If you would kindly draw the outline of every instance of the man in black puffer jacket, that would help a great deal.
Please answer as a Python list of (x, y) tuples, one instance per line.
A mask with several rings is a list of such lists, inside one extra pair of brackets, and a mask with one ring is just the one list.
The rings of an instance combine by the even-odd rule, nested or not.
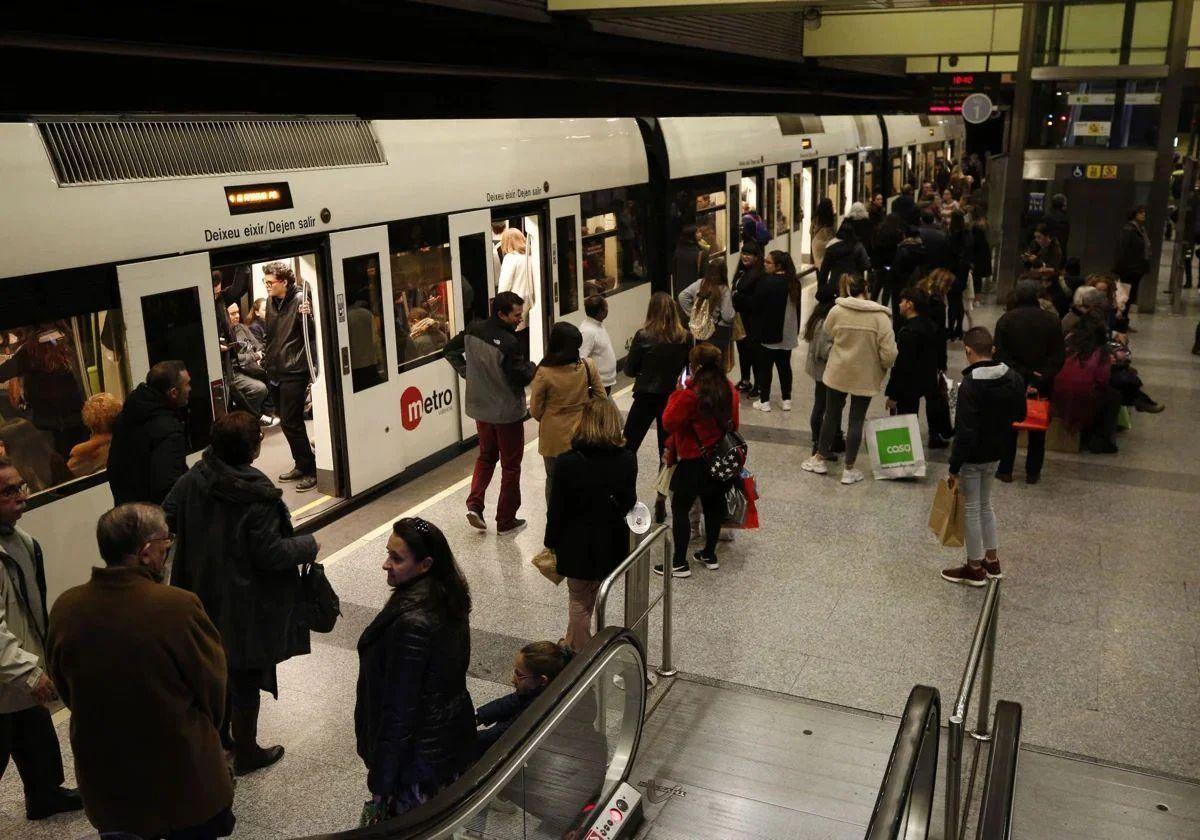
[(988, 577), (1001, 577), (1002, 573), (997, 553), (998, 543), (995, 515), (991, 503), (991, 486), (997, 463), (1003, 454), (1011, 425), (1025, 418), (1025, 389), (1023, 379), (1002, 362), (993, 360), (993, 338), (986, 328), (976, 327), (967, 331), (963, 339), (965, 353), (969, 366), (964, 370), (957, 401), (955, 433), (949, 464), (949, 484), (961, 493), (966, 512), (965, 531), (967, 562), (961, 566), (944, 570), (941, 576), (948, 581), (977, 587), (985, 585)]
[(185, 459), (190, 447), (180, 413), (188, 403), (191, 390), (190, 375), (181, 361), (163, 361), (151, 368), (144, 383), (138, 386), (127, 398), (114, 426), (107, 465), (109, 482), (115, 505), (138, 501), (160, 506), (177, 479), (187, 471)]

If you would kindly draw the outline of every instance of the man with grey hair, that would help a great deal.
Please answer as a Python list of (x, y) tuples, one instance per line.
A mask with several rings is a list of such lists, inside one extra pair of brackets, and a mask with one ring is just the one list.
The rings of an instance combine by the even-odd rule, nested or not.
[(117, 506), (99, 518), (96, 537), (105, 566), (93, 569), (91, 580), (62, 594), (50, 615), (49, 668), (62, 699), (72, 712), (71, 735), (76, 774), (89, 820), (101, 833), (128, 833), (139, 837), (199, 840), (228, 836), (234, 828), (232, 778), (218, 735), (225, 705), (226, 661), (219, 635), (195, 594), (163, 584), (168, 551), (173, 542), (163, 511), (155, 505), (134, 503)]
[(1071, 332), (1086, 313), (1093, 312), (1101, 314), (1102, 320), (1106, 320), (1103, 316), (1104, 310), (1107, 305), (1107, 297), (1103, 291), (1093, 286), (1080, 286), (1074, 293), (1071, 310), (1064, 316), (1061, 322), (1062, 333), (1066, 335)]
[(63, 788), (64, 774), (59, 744), (47, 705), (57, 699), (55, 685), (46, 672), (46, 588), (42, 549), (36, 540), (16, 525), (26, 507), (29, 488), (8, 457), (0, 456), (0, 777), (12, 756), (24, 786), (27, 818), (34, 820), (83, 807), (77, 791)]

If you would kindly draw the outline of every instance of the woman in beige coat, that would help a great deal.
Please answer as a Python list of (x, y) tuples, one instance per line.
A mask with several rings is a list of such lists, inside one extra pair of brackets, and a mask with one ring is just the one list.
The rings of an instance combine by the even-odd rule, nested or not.
[(844, 274), (840, 280), (841, 295), (822, 326), (833, 342), (822, 379), (827, 389), (826, 409), (822, 424), (818, 451), (802, 464), (803, 470), (819, 474), (827, 474), (826, 459), (832, 458), (832, 449), (846, 401), (850, 397), (850, 415), (846, 438), (845, 463), (841, 483), (849, 485), (864, 480), (862, 472), (854, 468), (862, 437), (864, 420), (872, 397), (881, 393), (884, 380), (897, 355), (890, 309), (870, 300), (868, 282), (856, 275)]
[(539, 424), (539, 453), (543, 456), (546, 472), (546, 497), (549, 504), (552, 477), (556, 456), (570, 450), (585, 405), (591, 395), (605, 393), (597, 369), (590, 360), (580, 360), (582, 336), (578, 327), (566, 322), (558, 322), (551, 328), (547, 352), (538, 367), (531, 384), (530, 414)]

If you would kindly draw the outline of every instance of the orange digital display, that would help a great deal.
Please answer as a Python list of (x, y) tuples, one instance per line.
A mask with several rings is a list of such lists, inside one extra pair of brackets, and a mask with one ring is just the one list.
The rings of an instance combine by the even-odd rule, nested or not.
[(285, 181), (276, 183), (239, 185), (224, 188), (228, 208), (231, 215), (292, 208), (293, 204), (289, 186)]

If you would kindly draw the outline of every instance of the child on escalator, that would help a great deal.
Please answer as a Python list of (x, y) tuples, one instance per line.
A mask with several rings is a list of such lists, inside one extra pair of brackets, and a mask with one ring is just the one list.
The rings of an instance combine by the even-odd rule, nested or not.
[(564, 645), (548, 641), (539, 641), (526, 645), (514, 657), (512, 680), (513, 693), (485, 704), (476, 711), (477, 724), (483, 727), (477, 733), (477, 752), (480, 757), (495, 743), (565, 667), (572, 657), (572, 651)]

